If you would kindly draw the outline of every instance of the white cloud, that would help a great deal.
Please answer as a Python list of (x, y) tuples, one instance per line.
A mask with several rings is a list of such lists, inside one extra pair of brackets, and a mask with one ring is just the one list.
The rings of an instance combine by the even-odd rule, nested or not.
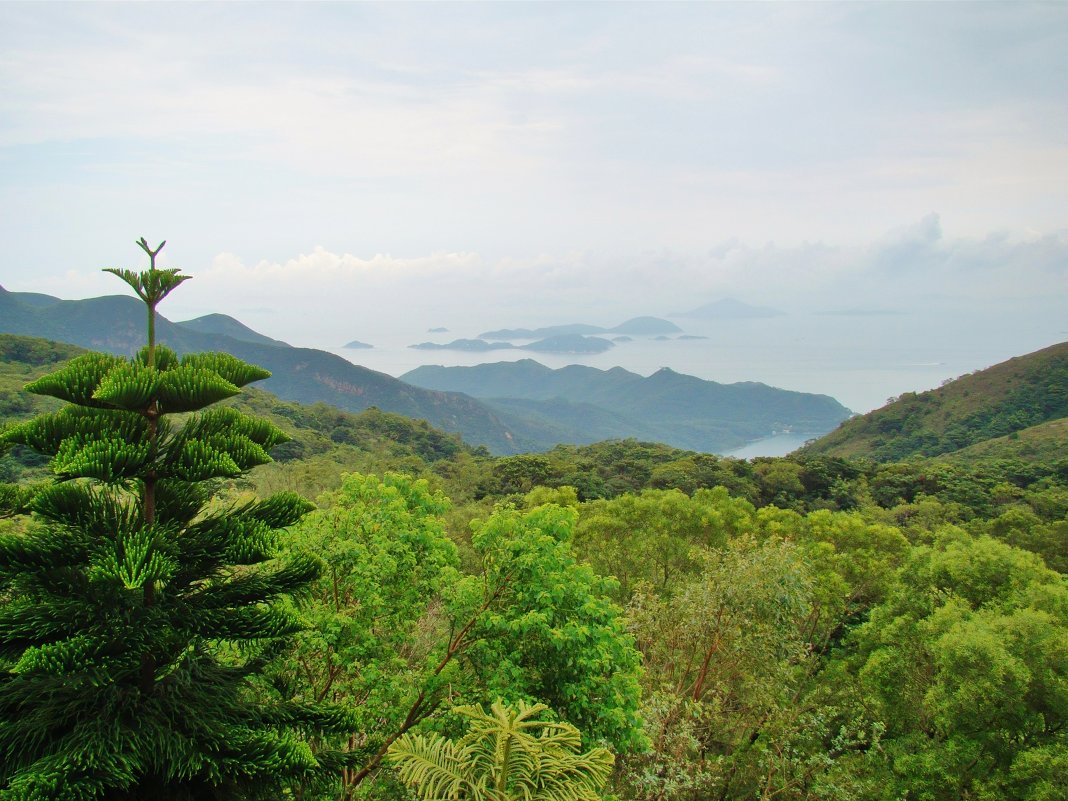
[[(788, 301), (818, 292), (867, 296), (988, 295), (985, 284), (945, 288), (942, 276), (986, 266), (984, 279), (1018, 297), (1031, 290), (1026, 282), (1000, 279), (1014, 263), (1046, 291), (1052, 274), (1026, 266), (1056, 260), (1068, 199), (1068, 117), (1057, 78), (1068, 66), (1068, 14), (1054, 7), (1002, 5), (473, 4), (469, 5), (6, 4), (0, 12), (0, 226), (14, 272), (62, 288), (64, 270), (106, 251), (103, 238), (125, 241), (145, 231), (166, 230), (179, 260), (222, 291), (266, 296), (277, 285), (288, 300), (338, 288), (350, 305), (379, 292), (367, 315), (400, 302), (433, 312), (435, 299), (474, 296), (481, 314), (510, 314), (542, 296), (553, 298), (544, 313), (557, 319), (587, 310), (662, 313), (683, 308), (692, 295), (762, 294)], [(887, 227), (939, 211), (905, 238), (881, 240)], [(224, 251), (239, 253), (250, 266), (198, 269)], [(988, 231), (1039, 231), (1036, 241), (988, 238)], [(38, 254), (39, 231), (63, 231), (48, 252)], [(713, 251), (732, 237), (749, 244)], [(410, 258), (346, 254), (430, 254)]]
[(621, 253), (588, 251), (493, 259), (474, 252), (444, 252), (412, 257), (334, 253), (320, 247), (280, 262), (267, 260), (247, 264), (235, 254), (220, 254), (206, 270), (198, 271), (171, 308), (189, 317), (215, 310), (234, 314), (261, 332), (298, 344), (325, 347), (361, 332), (419, 332), (432, 325), (446, 325), (463, 337), (500, 326), (536, 326), (568, 322), (611, 324), (642, 313), (665, 317), (726, 296), (781, 308), (801, 317), (817, 312), (863, 308), (931, 315), (962, 314), (975, 319), (1013, 307), (1043, 320), (1068, 301), (1068, 233), (1024, 239), (997, 232), (981, 239), (946, 238), (937, 215), (930, 215), (861, 246), (817, 242), (788, 247), (747, 245), (735, 240), (704, 252), (673, 250)]

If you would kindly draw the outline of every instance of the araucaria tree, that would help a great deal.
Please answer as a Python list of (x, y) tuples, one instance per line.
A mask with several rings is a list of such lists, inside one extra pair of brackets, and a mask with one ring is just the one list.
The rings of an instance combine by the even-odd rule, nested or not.
[(302, 589), (319, 571), (311, 557), (275, 558), (275, 531), (296, 522), (311, 507), (300, 497), (287, 493), (233, 507), (210, 502), (212, 480), (235, 476), (270, 459), (267, 450), (287, 437), (273, 425), (225, 407), (206, 408), (270, 373), (225, 354), (194, 354), (181, 357), (155, 342), (155, 307), (188, 276), (154, 266), (158, 252), (140, 240), (152, 263), (145, 272), (109, 269), (133, 288), (148, 310), (148, 345), (132, 360), (98, 353), (78, 357), (61, 370), (31, 383), (26, 389), (69, 402), (64, 409), (2, 432), (0, 445), (16, 443), (50, 456), (57, 481), (32, 492), (0, 492), (7, 505), (0, 513), (33, 513), (26, 533), (0, 536), (0, 799), (166, 799), (279, 798), (291, 780), (336, 773), (341, 764), (321, 750), (313, 755), (306, 732), (347, 723), (337, 711), (320, 706), (271, 704), (256, 694), (249, 680), (299, 623), (275, 599)]

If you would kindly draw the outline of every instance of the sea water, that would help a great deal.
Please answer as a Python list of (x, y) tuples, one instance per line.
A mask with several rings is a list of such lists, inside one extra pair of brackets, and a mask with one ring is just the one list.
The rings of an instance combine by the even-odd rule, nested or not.
[[(906, 313), (878, 316), (851, 316), (791, 315), (772, 318), (710, 321), (673, 319), (688, 334), (702, 339), (635, 337), (600, 354), (551, 354), (512, 349), (477, 352), (414, 349), (411, 344), (427, 341), (439, 343), (478, 336), (479, 330), (456, 330), (429, 334), (426, 327), (399, 324), (395, 330), (367, 335), (355, 330), (352, 337), (375, 345), (370, 350), (320, 346), (354, 363), (397, 377), (421, 365), (466, 366), (528, 358), (554, 369), (577, 363), (605, 370), (618, 366), (646, 377), (662, 368), (722, 383), (753, 381), (788, 390), (829, 395), (857, 414), (881, 407), (901, 393), (927, 391), (959, 376), (1062, 341), (1063, 333), (1015, 320), (1010, 330), (988, 319), (930, 317)], [(780, 432), (735, 453), (746, 456), (781, 455), (823, 432)]]

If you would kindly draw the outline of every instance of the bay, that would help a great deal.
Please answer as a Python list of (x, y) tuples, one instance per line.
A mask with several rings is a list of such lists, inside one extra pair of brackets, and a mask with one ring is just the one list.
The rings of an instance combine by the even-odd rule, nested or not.
[(781, 432), (750, 443), (743, 447), (722, 455), (742, 459), (749, 459), (757, 457), (775, 457), (784, 456), (799, 448), (812, 439), (819, 437), (828, 432), (797, 433), (791, 432)]

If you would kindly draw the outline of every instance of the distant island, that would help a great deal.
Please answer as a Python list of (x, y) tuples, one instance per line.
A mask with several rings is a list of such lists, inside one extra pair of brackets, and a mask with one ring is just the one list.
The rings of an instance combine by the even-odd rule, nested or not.
[(423, 350), (455, 350), (477, 352), (506, 349), (512, 349), (516, 347), (508, 342), (489, 342), (482, 339), (457, 339), (447, 343), (439, 343), (425, 342), (408, 346), (411, 348)]
[(502, 340), (540, 339), (568, 335), (604, 334), (609, 333), (648, 336), (682, 333), (682, 329), (670, 321), (654, 317), (644, 316), (630, 319), (612, 328), (608, 328), (580, 323), (545, 327), (535, 329), (517, 328), (486, 332), (479, 335), (480, 339), (488, 340), (493, 339)]
[(598, 337), (584, 336), (580, 334), (561, 334), (547, 337), (525, 345), (518, 346), (506, 341), (488, 341), (482, 338), (474, 339), (459, 339), (443, 344), (428, 342), (416, 344), (408, 347), (423, 350), (456, 350), (472, 352), (481, 352), (493, 350), (517, 349), (545, 353), (581, 354), (600, 353), (606, 351), (614, 346), (612, 342)]
[(371, 349), (375, 346), (365, 343), (358, 340), (354, 340), (342, 346), (346, 349)]
[(520, 349), (548, 353), (601, 353), (614, 347), (613, 342), (599, 337), (576, 335), (559, 335), (549, 337), (524, 346)]
[(443, 327), (438, 327), (434, 328), (428, 329), (428, 333), (447, 333), (450, 329)]
[(688, 335), (684, 334), (675, 338), (678, 340), (706, 340), (710, 338), (706, 336), (696, 335)]
[(768, 307), (753, 306), (734, 299), (727, 298), (706, 304), (686, 312), (682, 312), (670, 315), (673, 317), (712, 320), (730, 320), (764, 318), (784, 316), (786, 313), (780, 310)]

